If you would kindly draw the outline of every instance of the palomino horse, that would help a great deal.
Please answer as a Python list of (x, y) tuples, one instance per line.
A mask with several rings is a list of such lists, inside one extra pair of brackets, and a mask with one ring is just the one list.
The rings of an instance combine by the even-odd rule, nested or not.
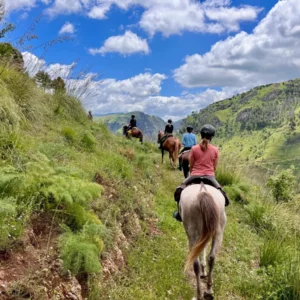
[(190, 150), (184, 152), (179, 156), (179, 160), (181, 163), (182, 168), (183, 172), (185, 178), (189, 177), (190, 171), (189, 165), (190, 161)]
[[(191, 265), (193, 264), (197, 285), (197, 298), (192, 299), (203, 300), (204, 298), (204, 291), (202, 290), (200, 277), (206, 277), (206, 247), (211, 238), (212, 240), (212, 244), (208, 261), (209, 268), (207, 286), (207, 294), (213, 297), (212, 286), (213, 282), (212, 273), (216, 255), (222, 244), (223, 234), (226, 223), (225, 205), (225, 201), (224, 197), (219, 190), (211, 186), (202, 184), (194, 184), (185, 188), (182, 192), (179, 204), (179, 210), (187, 236), (189, 240), (189, 247), (190, 251), (185, 266), (185, 271)], [(199, 256), (202, 252), (201, 262), (199, 262)]]
[(141, 130), (136, 127), (132, 127), (134, 128), (130, 129), (130, 133), (126, 132), (128, 131), (128, 126), (126, 125), (124, 126), (123, 127), (123, 135), (127, 136), (128, 138), (135, 137), (133, 138), (137, 138), (139, 139), (142, 144), (143, 142), (143, 134)]
[[(175, 137), (171, 136), (170, 136), (163, 142), (161, 151), (162, 153), (162, 164), (163, 162), (164, 154), (164, 150), (168, 151), (169, 153), (169, 155), (170, 161), (173, 167), (176, 167), (176, 163), (178, 159), (178, 155), (181, 147), (181, 143), (179, 139)], [(160, 131), (158, 133), (158, 141), (156, 142), (160, 143), (161, 139), (164, 135), (164, 132)]]

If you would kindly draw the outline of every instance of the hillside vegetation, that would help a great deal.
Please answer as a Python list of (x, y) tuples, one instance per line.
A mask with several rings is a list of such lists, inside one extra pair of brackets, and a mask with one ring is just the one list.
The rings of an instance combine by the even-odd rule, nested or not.
[(270, 169), (275, 169), (278, 165), (284, 168), (295, 165), (298, 174), (300, 170), (300, 79), (296, 79), (285, 82), (256, 87), (249, 91), (225, 100), (214, 103), (199, 112), (194, 112), (184, 120), (183, 125), (192, 124), (197, 132), (206, 123), (210, 123), (217, 127), (217, 143), (221, 148), (223, 152), (232, 154), (240, 159), (241, 163), (250, 162), (258, 167), (263, 171)]
[[(0, 101), (0, 203), (0, 299), (106, 299), (162, 299), (191, 299), (194, 293), (192, 272), (187, 276), (182, 272), (187, 252), (187, 240), (182, 225), (171, 218), (176, 206), (173, 199), (174, 188), (183, 180), (182, 173), (176, 171), (167, 164), (161, 165), (159, 152), (154, 145), (114, 136), (104, 125), (89, 121), (80, 103), (60, 89), (56, 89), (53, 95), (48, 94), (26, 75), (17, 71), (4, 67), (0, 73), (1, 94)], [(266, 187), (261, 179), (257, 184), (256, 173), (241, 174), (234, 158), (223, 155), (217, 176), (233, 202), (227, 209), (228, 218), (223, 247), (217, 258), (214, 288), (216, 299), (278, 299), (289, 300), (300, 299), (300, 246), (299, 242), (300, 230), (299, 216), (300, 202), (296, 194), (293, 170), (274, 174)]]
[[(113, 136), (104, 125), (93, 123), (89, 121), (79, 101), (69, 96), (62, 90), (56, 90), (54, 95), (47, 94), (28, 76), (15, 70), (3, 67), (0, 73), (1, 96), (0, 101), (0, 150), (1, 154), (0, 171), (0, 242), (1, 268), (0, 280), (1, 286), (0, 293), (9, 299), (21, 299), (24, 295), (34, 299), (75, 299), (66, 293), (89, 295), (90, 299), (100, 299), (102, 268), (108, 274), (124, 266), (122, 249), (141, 232), (147, 232), (147, 225), (152, 216), (150, 206), (159, 174), (155, 165), (155, 159), (151, 155), (153, 146), (149, 144), (140, 145), (136, 142)], [(61, 274), (53, 275), (52, 268), (61, 268)], [(114, 255), (121, 261), (118, 266), (114, 262)], [(57, 260), (56, 266), (51, 264)]]
[[(95, 118), (96, 122), (103, 122), (111, 132), (115, 133), (122, 134), (123, 126), (128, 124), (131, 117), (131, 115), (135, 115), (137, 122), (137, 127), (141, 129), (146, 139), (152, 141), (157, 142), (157, 135), (159, 130), (164, 130), (166, 122), (159, 117), (151, 115), (146, 114), (142, 112), (129, 112), (131, 113), (117, 114), (112, 114), (103, 116), (99, 116)], [(174, 126), (176, 131), (179, 127), (179, 123), (175, 122)]]

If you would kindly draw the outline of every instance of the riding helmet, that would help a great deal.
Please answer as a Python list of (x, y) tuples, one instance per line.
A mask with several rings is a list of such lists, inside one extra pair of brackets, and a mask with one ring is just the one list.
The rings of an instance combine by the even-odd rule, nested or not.
[(168, 123), (172, 123), (172, 120), (170, 119), (169, 118)]
[(193, 127), (190, 125), (188, 125), (186, 129), (188, 132), (192, 132), (193, 131)]
[(135, 115), (132, 115), (131, 118), (135, 118)]
[(202, 138), (206, 138), (211, 139), (213, 136), (214, 138), (215, 133), (215, 129), (212, 125), (208, 124), (207, 124), (205, 125), (201, 128), (201, 129), (200, 133)]

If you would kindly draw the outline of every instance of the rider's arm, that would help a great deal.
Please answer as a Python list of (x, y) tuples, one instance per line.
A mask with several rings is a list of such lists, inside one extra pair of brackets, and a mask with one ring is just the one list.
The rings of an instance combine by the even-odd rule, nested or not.
[(215, 161), (214, 162), (214, 170), (216, 170), (218, 164), (219, 152), (217, 152)]
[(198, 144), (197, 143), (196, 135), (194, 135), (194, 145)]
[(182, 139), (182, 143), (184, 147), (186, 143), (185, 144), (185, 139), (186, 135), (184, 134)]
[(190, 157), (190, 161), (189, 165), (190, 167), (190, 171), (192, 171), (194, 162), (194, 159), (193, 150), (191, 150)]

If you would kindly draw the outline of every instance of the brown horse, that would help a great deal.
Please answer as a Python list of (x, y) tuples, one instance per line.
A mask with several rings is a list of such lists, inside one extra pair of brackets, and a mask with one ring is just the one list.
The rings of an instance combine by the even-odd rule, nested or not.
[[(178, 157), (179, 151), (181, 147), (181, 143), (179, 139), (175, 137), (171, 136), (170, 136), (163, 142), (161, 151), (162, 153), (162, 164), (163, 162), (164, 154), (164, 150), (168, 151), (169, 153), (169, 155), (170, 161), (173, 167), (176, 167), (176, 162), (178, 161)], [(164, 132), (160, 131), (158, 133), (158, 143), (160, 143), (163, 136), (164, 136)]]
[(131, 137), (138, 138), (142, 144), (143, 142), (143, 134), (141, 130), (136, 127), (134, 127), (128, 131), (128, 126), (126, 125), (124, 126), (123, 127), (123, 135), (124, 135), (128, 138), (133, 138)]
[(179, 157), (179, 161), (182, 167), (183, 173), (185, 178), (189, 177), (190, 171), (189, 165), (190, 163), (190, 150), (183, 152)]

